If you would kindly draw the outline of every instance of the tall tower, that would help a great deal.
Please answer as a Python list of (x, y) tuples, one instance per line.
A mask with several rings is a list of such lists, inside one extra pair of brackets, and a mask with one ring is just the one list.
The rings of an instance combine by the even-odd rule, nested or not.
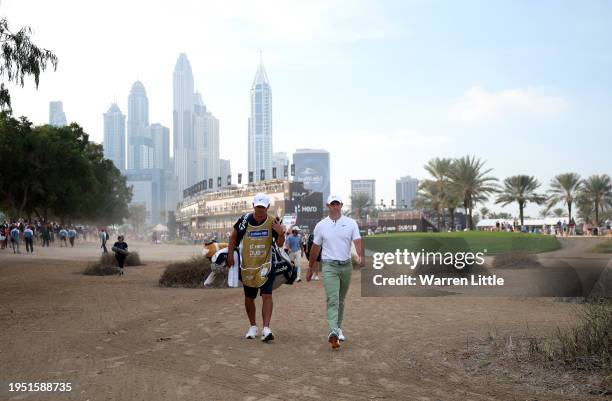
[(127, 125), (128, 147), (128, 169), (142, 169), (151, 168), (153, 163), (152, 157), (153, 151), (153, 147), (147, 129), (149, 124), (148, 105), (148, 100), (144, 86), (140, 81), (136, 81), (132, 86), (128, 100), (128, 118)]
[(104, 115), (104, 139), (103, 146), (105, 158), (112, 160), (116, 167), (123, 172), (125, 169), (125, 142), (126, 138), (125, 133), (125, 115), (122, 114), (116, 103), (113, 103)]
[(51, 101), (49, 105), (49, 125), (56, 126), (65, 126), (67, 123), (65, 114), (63, 110), (63, 103), (60, 101)]
[(260, 181), (260, 174), (261, 170), (265, 170), (265, 175), (264, 179), (272, 179), (272, 159), (273, 155), (272, 134), (272, 93), (268, 78), (261, 59), (260, 64), (258, 68), (250, 91), (251, 101), (251, 116), (249, 120), (248, 131), (248, 167), (250, 172), (253, 172), (254, 180), (256, 182)]
[(196, 163), (195, 178), (196, 182), (213, 179), (213, 187), (218, 188), (217, 184), (220, 171), (219, 142), (219, 122), (207, 108), (204, 104), (200, 93), (196, 92), (194, 95), (194, 124), (193, 128), (194, 132), (194, 139), (196, 154)]
[(195, 147), (193, 131), (194, 91), (194, 84), (192, 70), (186, 55), (182, 52), (178, 57), (173, 75), (173, 153), (175, 173), (177, 180), (177, 188), (178, 200), (182, 199), (183, 190), (187, 188), (195, 183), (195, 172), (196, 168)]

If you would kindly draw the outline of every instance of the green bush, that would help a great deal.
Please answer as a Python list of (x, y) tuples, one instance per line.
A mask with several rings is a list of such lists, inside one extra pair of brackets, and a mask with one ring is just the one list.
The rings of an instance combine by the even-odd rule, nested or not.
[(192, 288), (203, 287), (203, 283), (206, 278), (211, 272), (211, 268), (209, 259), (203, 256), (196, 256), (187, 261), (179, 262), (175, 262), (167, 266), (159, 280), (159, 286), (166, 287), (177, 287)]

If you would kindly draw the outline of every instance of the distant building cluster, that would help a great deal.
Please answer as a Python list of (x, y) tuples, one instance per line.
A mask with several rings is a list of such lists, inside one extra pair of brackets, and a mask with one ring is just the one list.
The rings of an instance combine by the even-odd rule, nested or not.
[[(104, 153), (127, 178), (128, 185), (132, 186), (133, 193), (132, 204), (143, 204), (147, 211), (147, 223), (154, 224), (164, 222), (164, 217), (177, 210), (177, 203), (190, 194), (200, 191), (214, 192), (228, 188), (235, 188), (237, 184), (255, 184), (262, 181), (279, 180), (289, 181), (298, 166), (299, 179), (303, 179), (308, 190), (323, 192), (325, 198), (329, 193), (329, 154), (325, 151), (298, 150), (294, 155), (294, 166), (286, 152), (273, 152), (272, 127), (272, 89), (262, 61), (259, 65), (250, 90), (251, 108), (247, 132), (248, 158), (248, 172), (232, 178), (231, 160), (220, 158), (220, 122), (205, 105), (201, 94), (195, 90), (192, 68), (186, 54), (180, 54), (176, 62), (173, 74), (173, 96), (172, 157), (170, 150), (170, 129), (158, 123), (150, 123), (149, 102), (144, 84), (138, 80), (133, 84), (128, 97), (127, 118), (115, 102), (104, 114)], [(61, 121), (56, 115), (63, 110), (60, 102), (53, 102), (50, 107), (50, 121)]]

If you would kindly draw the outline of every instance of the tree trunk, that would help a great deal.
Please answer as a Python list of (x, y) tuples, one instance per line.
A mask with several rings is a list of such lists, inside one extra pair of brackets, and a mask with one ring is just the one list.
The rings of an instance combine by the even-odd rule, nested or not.
[(571, 211), (572, 209), (572, 203), (571, 201), (567, 203), (568, 205), (568, 213), (569, 217), (568, 218), (570, 223), (572, 219)]
[(524, 203), (522, 202), (518, 202), (519, 204), (519, 210), (520, 216), (521, 228), (524, 224), (524, 215), (523, 217)]

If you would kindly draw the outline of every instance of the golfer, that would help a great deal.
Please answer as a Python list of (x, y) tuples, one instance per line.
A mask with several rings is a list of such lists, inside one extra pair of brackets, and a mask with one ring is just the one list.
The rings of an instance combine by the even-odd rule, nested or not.
[(328, 216), (319, 222), (314, 228), (314, 238), (309, 260), (309, 266), (306, 278), (309, 282), (313, 274), (313, 266), (317, 260), (322, 247), (321, 266), (324, 287), (327, 299), (328, 340), (333, 349), (340, 348), (340, 341), (344, 341), (345, 337), (341, 328), (344, 314), (345, 298), (349, 288), (353, 269), (351, 257), (351, 244), (354, 243), (357, 254), (356, 258), (357, 264), (361, 266), (361, 239), (357, 223), (352, 219), (342, 215), (342, 198), (337, 195), (330, 195), (327, 200)]

